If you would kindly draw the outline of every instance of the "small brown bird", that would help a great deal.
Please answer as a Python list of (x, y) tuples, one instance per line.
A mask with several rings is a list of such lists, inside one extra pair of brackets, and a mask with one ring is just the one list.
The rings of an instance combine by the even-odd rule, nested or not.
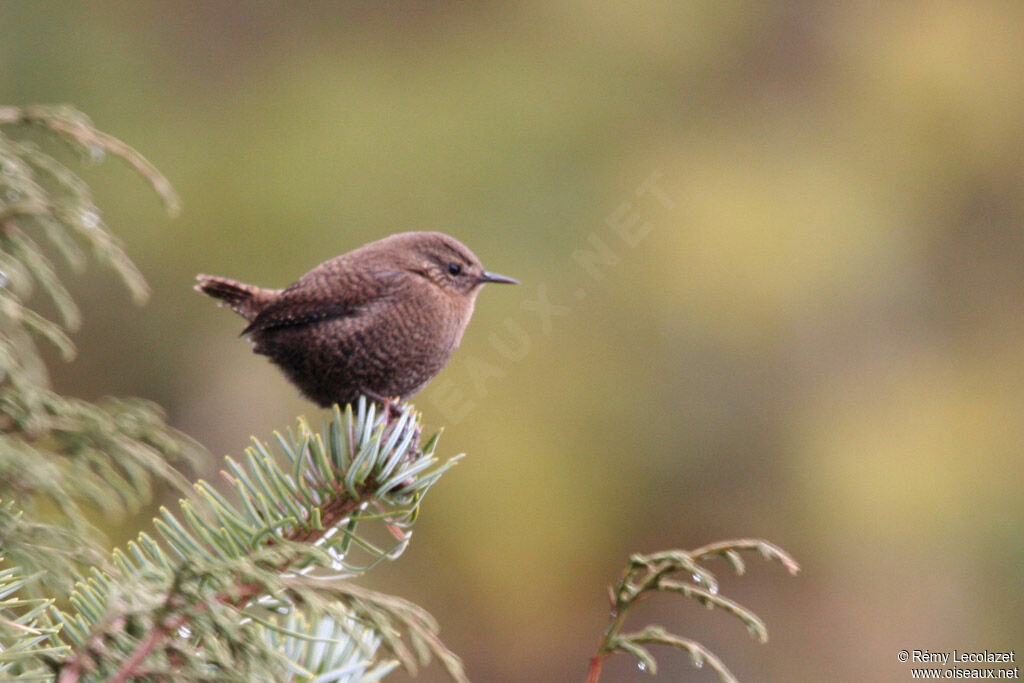
[(476, 256), (456, 239), (438, 232), (408, 232), (392, 235), (320, 264), (284, 290), (266, 289), (219, 277), (198, 275), (196, 289), (220, 301), (250, 322), (242, 333), (250, 336), (254, 352), (268, 356), (309, 399), (324, 407), (354, 402), (361, 393), (379, 402), (391, 397), (408, 398), (418, 392), (444, 367), (459, 344), (482, 285), (489, 282), (518, 284), (518, 280), (484, 270)]

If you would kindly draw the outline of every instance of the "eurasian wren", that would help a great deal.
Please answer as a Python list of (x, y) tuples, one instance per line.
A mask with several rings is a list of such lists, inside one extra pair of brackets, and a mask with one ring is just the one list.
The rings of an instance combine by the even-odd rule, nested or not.
[(354, 402), (361, 393), (377, 401), (395, 397), (406, 399), (418, 392), (444, 367), (459, 344), (472, 313), (476, 296), (485, 282), (518, 283), (515, 279), (485, 271), (476, 256), (456, 239), (438, 232), (407, 232), (389, 236), (322, 263), (285, 289), (266, 289), (219, 277), (198, 275), (196, 289), (222, 302), (250, 322), (243, 332), (251, 338), (254, 352), (268, 356), (309, 399), (324, 407)]

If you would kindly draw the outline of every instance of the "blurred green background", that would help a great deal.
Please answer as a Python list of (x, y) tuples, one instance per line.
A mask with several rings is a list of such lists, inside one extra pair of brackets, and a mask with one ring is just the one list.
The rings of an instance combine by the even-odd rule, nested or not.
[[(239, 337), (241, 321), (190, 290), (198, 271), (282, 287), (320, 261), (396, 231), (440, 228), (469, 244), (489, 268), (521, 278), (522, 287), (484, 289), (462, 347), (449, 366), (416, 400), (431, 428), (445, 426), (440, 452), (469, 454), (427, 497), (413, 543), (401, 561), (373, 572), (370, 584), (419, 602), (440, 620), (443, 638), (479, 681), (580, 681), (607, 617), (606, 589), (631, 553), (750, 536), (769, 538), (794, 554), (804, 567), (797, 579), (757, 561), (744, 578), (723, 577), (723, 590), (766, 618), (772, 640), (762, 648), (728, 616), (671, 599), (651, 601), (634, 622), (657, 621), (706, 643), (745, 681), (907, 680), (898, 649), (1018, 650), (1024, 645), (1024, 381), (1024, 3), (675, 2), (649, 3), (519, 2), (483, 7), (450, 3), (6, 2), (0, 4), (0, 101), (7, 104), (70, 102), (154, 161), (183, 195), (184, 211), (172, 221), (133, 173), (113, 161), (83, 171), (155, 292), (146, 308), (134, 307), (113, 276), (94, 267), (70, 283), (85, 309), (76, 362), (53, 367), (57, 388), (79, 396), (140, 395), (165, 405), (173, 422), (217, 455), (202, 476), (215, 477), (221, 457), (317, 411)], [(661, 651), (661, 680), (714, 681), (680, 654)], [(618, 657), (605, 670), (608, 681), (647, 681), (632, 661)], [(444, 680), (434, 665), (417, 680)]]

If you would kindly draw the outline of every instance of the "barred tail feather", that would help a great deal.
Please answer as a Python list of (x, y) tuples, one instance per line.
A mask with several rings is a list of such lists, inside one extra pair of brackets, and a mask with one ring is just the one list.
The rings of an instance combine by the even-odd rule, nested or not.
[(259, 312), (263, 292), (261, 288), (225, 278), (207, 275), (198, 275), (195, 289), (213, 298), (220, 300), (222, 304), (230, 308), (248, 320), (253, 320)]

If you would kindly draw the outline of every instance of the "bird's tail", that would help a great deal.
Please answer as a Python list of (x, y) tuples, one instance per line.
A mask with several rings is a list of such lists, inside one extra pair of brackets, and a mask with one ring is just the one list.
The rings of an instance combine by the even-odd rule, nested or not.
[(226, 306), (250, 321), (256, 317), (264, 304), (266, 291), (256, 286), (242, 283), (231, 279), (201, 274), (197, 276), (197, 283), (194, 288), (198, 291), (221, 301)]

